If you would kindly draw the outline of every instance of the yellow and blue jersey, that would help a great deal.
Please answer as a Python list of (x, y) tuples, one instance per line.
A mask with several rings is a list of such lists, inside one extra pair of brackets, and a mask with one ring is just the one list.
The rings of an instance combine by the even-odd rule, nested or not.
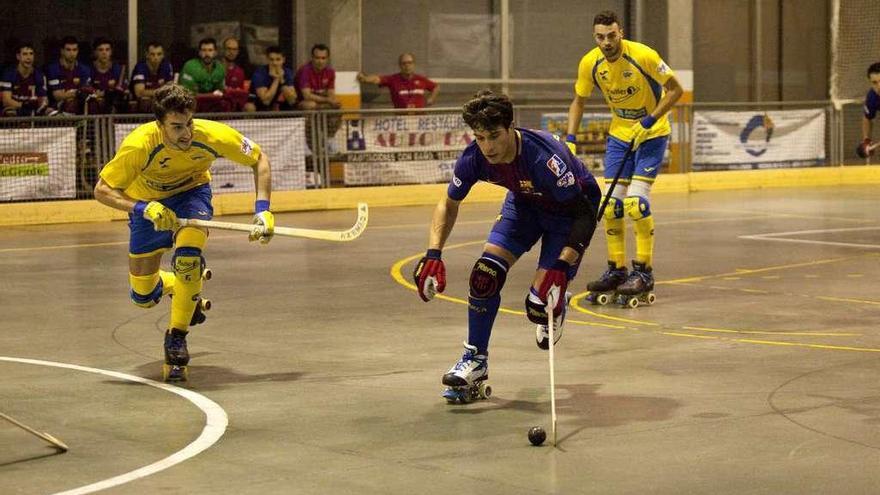
[(156, 121), (149, 122), (138, 127), (126, 137), (113, 159), (101, 170), (100, 177), (111, 187), (122, 190), (133, 199), (147, 201), (163, 199), (210, 182), (209, 168), (217, 158), (223, 157), (245, 166), (255, 166), (261, 154), (260, 147), (232, 128), (222, 123), (201, 119), (194, 119), (192, 145), (187, 151), (180, 151), (167, 147), (163, 141), (163, 134)]
[[(601, 91), (612, 112), (612, 120), (608, 134), (628, 143), (632, 137), (632, 126), (653, 111), (664, 94), (664, 85), (674, 74), (670, 67), (664, 62), (657, 52), (644, 44), (624, 39), (621, 43), (621, 56), (614, 62), (607, 61), (599, 47), (595, 47), (581, 59), (578, 69), (578, 77), (575, 87), (576, 94), (584, 98), (588, 98), (595, 86)], [(667, 135), (671, 132), (668, 116), (664, 114), (650, 129), (647, 139)]]

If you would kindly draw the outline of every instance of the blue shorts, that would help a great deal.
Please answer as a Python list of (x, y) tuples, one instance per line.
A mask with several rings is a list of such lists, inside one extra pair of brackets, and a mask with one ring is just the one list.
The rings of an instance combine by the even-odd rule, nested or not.
[[(568, 241), (574, 218), (551, 214), (541, 210), (527, 203), (514, 201), (512, 193), (508, 193), (503, 205), (498, 219), (492, 228), (488, 238), (488, 243), (499, 246), (509, 251), (517, 258), (532, 248), (541, 239), (541, 249), (538, 266), (545, 269), (551, 268)], [(570, 279), (574, 278), (577, 272), (581, 257), (576, 264), (571, 267), (568, 274)]]
[[(167, 249), (173, 247), (173, 231), (155, 231), (153, 223), (149, 220), (129, 213), (130, 243), (129, 251), (131, 255), (144, 255), (163, 249)], [(208, 183), (158, 201), (174, 211), (179, 218), (196, 218), (206, 220), (211, 219), (213, 215), (212, 198), (212, 190)]]
[[(628, 184), (634, 179), (652, 183), (656, 178), (662, 165), (664, 156), (669, 140), (669, 135), (654, 138), (646, 141), (641, 144), (634, 154), (629, 157), (620, 176), (619, 183)], [(606, 145), (604, 176), (606, 183), (610, 183), (614, 178), (629, 147), (628, 143), (609, 135)]]

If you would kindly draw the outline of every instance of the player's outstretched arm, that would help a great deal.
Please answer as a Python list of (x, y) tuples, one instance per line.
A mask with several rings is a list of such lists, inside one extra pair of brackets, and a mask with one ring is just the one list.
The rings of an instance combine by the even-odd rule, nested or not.
[(575, 95), (570, 105), (568, 113), (568, 120), (566, 140), (568, 142), (575, 142), (578, 129), (580, 125), (583, 114), (583, 109), (585, 98), (576, 94)]
[(359, 72), (356, 77), (358, 82), (362, 83), (379, 84), (380, 82), (380, 76), (375, 74), (366, 74), (362, 72)]
[(261, 244), (267, 244), (272, 238), (274, 234), (274, 216), (269, 209), (271, 192), (271, 169), (268, 157), (265, 152), (261, 152), (258, 162), (254, 167), (254, 176), (256, 196), (255, 207), (255, 212), (253, 221), (254, 225), (254, 229), (249, 236), (250, 241), (259, 240)]
[(446, 281), (446, 271), (441, 255), (443, 247), (451, 232), (457, 217), (460, 201), (445, 196), (437, 205), (433, 214), (428, 249), (426, 253), (417, 264), (413, 273), (413, 277), (419, 296), (423, 301), (428, 302), (438, 293), (442, 293), (445, 289)]
[(95, 199), (102, 204), (115, 209), (129, 212), (153, 222), (155, 231), (174, 230), (180, 227), (175, 212), (158, 201), (138, 201), (126, 195), (122, 190), (114, 188), (105, 182), (103, 178), (99, 178), (94, 190)]

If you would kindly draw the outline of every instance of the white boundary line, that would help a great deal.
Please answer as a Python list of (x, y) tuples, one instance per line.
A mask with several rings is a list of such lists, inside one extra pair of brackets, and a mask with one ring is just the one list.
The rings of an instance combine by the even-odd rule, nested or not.
[(880, 249), (880, 245), (876, 244), (849, 243), (841, 242), (804, 239), (783, 238), (783, 236), (806, 235), (827, 233), (875, 230), (880, 230), (880, 226), (874, 226), (870, 227), (857, 227), (847, 228), (825, 229), (794, 231), (749, 235), (738, 236), (742, 239), (746, 239), (770, 241), (796, 243), (850, 247), (873, 249)]
[(169, 456), (154, 463), (120, 475), (91, 484), (57, 493), (54, 495), (82, 495), (117, 486), (164, 470), (195, 456), (215, 444), (224, 434), (228, 425), (228, 417), (224, 409), (215, 402), (200, 394), (187, 389), (124, 373), (64, 363), (31, 359), (0, 356), (0, 361), (4, 361), (62, 368), (98, 374), (143, 384), (175, 394), (190, 401), (205, 413), (206, 423), (199, 437), (182, 449)]

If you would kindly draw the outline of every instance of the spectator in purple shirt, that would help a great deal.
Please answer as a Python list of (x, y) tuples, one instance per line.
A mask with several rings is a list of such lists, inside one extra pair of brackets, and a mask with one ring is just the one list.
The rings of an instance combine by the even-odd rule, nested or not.
[(124, 66), (112, 61), (112, 44), (108, 38), (97, 38), (93, 44), (94, 56), (94, 61), (92, 65), (92, 81), (97, 102), (97, 113), (120, 113), (127, 112), (127, 97), (128, 90)]
[(154, 41), (148, 43), (145, 55), (145, 61), (139, 62), (133, 70), (131, 80), (131, 90), (137, 102), (138, 111), (144, 113), (153, 113), (152, 102), (154, 92), (159, 88), (173, 82), (173, 69), (171, 64), (164, 59), (164, 49), (161, 43)]
[(298, 96), (297, 108), (303, 110), (326, 109), (337, 109), (342, 106), (335, 94), (335, 71), (329, 64), (330, 48), (323, 44), (317, 44), (312, 47), (311, 54), (311, 61), (301, 66), (296, 72), (295, 79)]
[(16, 52), (17, 65), (8, 68), (0, 78), (0, 100), (2, 100), (3, 114), (10, 116), (20, 116), (41, 115), (48, 112), (48, 102), (45, 78), (40, 70), (34, 66), (34, 46), (29, 43), (22, 43), (17, 47)]
[(89, 111), (95, 110), (94, 99), (89, 97), (95, 92), (91, 85), (91, 72), (88, 66), (78, 61), (79, 47), (77, 39), (71, 36), (66, 36), (61, 40), (60, 59), (48, 65), (46, 72), (48, 89), (57, 109), (60, 111), (72, 114), (78, 114), (83, 113), (85, 102), (89, 100)]

